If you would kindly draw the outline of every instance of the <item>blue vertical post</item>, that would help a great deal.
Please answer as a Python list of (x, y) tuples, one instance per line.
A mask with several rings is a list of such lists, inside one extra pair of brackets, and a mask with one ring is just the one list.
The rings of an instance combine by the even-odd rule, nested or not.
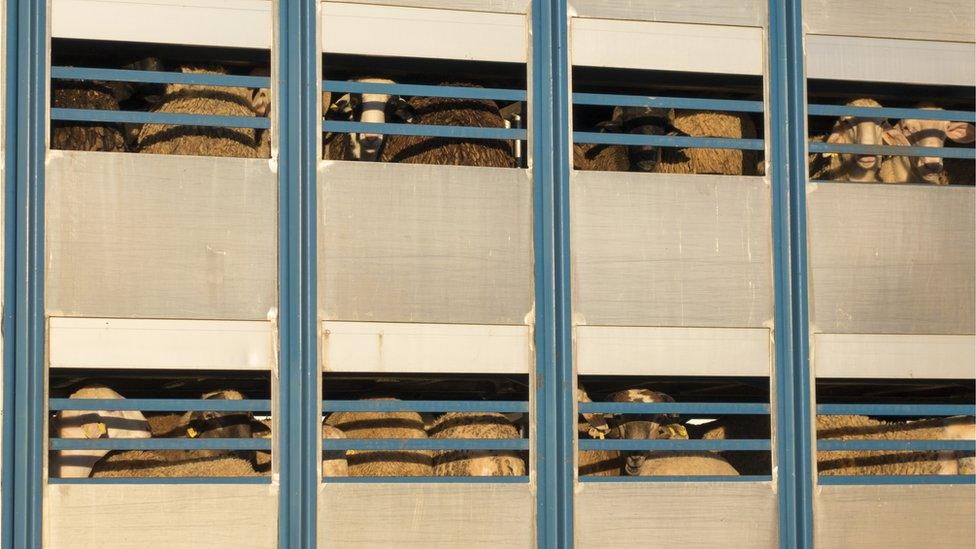
[(806, 134), (802, 15), (801, 0), (770, 0), (768, 40), (769, 115), (771, 168), (773, 220), (776, 347), (776, 452), (780, 523), (780, 546), (786, 548), (807, 548), (813, 546), (812, 523), (812, 501), (811, 398), (808, 333), (808, 301), (806, 259)]
[(10, 276), (5, 280), (4, 329), (5, 336), (4, 368), (6, 396), (12, 398), (5, 400), (3, 484), (4, 499), (3, 532), (5, 547), (39, 547), (41, 543), (41, 508), (43, 481), (41, 473), (44, 418), (44, 371), (43, 248), (45, 123), (46, 2), (8, 1), (7, 84), (6, 172), (5, 269)]
[(316, 321), (316, 196), (317, 132), (316, 105), (318, 45), (316, 39), (317, 0), (278, 0), (277, 58), (279, 155), (279, 353), (279, 422), (277, 451), (280, 462), (279, 548), (314, 548), (316, 539), (317, 451), (318, 423)]
[(536, 395), (537, 539), (539, 548), (563, 548), (573, 546), (574, 421), (573, 412), (575, 395), (572, 389), (572, 341), (569, 245), (569, 100), (568, 25), (566, 0), (540, 0), (532, 3), (532, 79), (531, 84), (532, 171), (534, 187), (534, 225), (536, 304)]

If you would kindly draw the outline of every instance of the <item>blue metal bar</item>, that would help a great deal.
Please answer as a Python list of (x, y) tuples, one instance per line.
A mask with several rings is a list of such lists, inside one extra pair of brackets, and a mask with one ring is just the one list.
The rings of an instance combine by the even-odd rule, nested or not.
[(397, 135), (477, 139), (495, 139), (522, 140), (526, 139), (527, 133), (525, 129), (491, 128), (452, 126), (391, 123), (372, 123), (325, 120), (322, 125), (323, 131), (341, 133), (366, 132), (378, 133), (388, 135)]
[(769, 439), (656, 439), (652, 440), (622, 439), (605, 439), (601, 440), (579, 440), (579, 447), (581, 451), (592, 450), (645, 451), (649, 450), (672, 451), (769, 451), (771, 447)]
[(528, 484), (529, 476), (464, 477), (460, 476), (452, 477), (419, 476), (415, 477), (323, 477), (322, 482), (326, 484)]
[(772, 477), (768, 475), (743, 475), (739, 476), (717, 475), (702, 475), (700, 476), (583, 476), (579, 478), (580, 482), (607, 483), (633, 482), (654, 483), (697, 482), (705, 483), (728, 482), (771, 482)]
[(939, 416), (976, 415), (976, 406), (970, 405), (913, 405), (891, 404), (821, 404), (816, 407), (817, 415), (860, 415), (883, 416)]
[(569, 183), (571, 142), (567, 0), (538, 0), (531, 2), (531, 97), (529, 125), (532, 129), (530, 152), (533, 187), (533, 205), (535, 305), (535, 415), (536, 419), (534, 457), (536, 473), (536, 547), (558, 549), (572, 547), (573, 543), (576, 415), (572, 357), (572, 345), (569, 208)]
[(265, 400), (172, 399), (79, 399), (53, 398), (49, 401), (49, 410), (56, 411), (66, 410), (81, 411), (140, 411), (145, 412), (168, 411), (211, 411), (234, 412), (262, 412), (271, 410), (271, 400)]
[(51, 108), (51, 120), (90, 122), (146, 124), (150, 123), (172, 125), (266, 129), (270, 127), (270, 119), (263, 117), (253, 117), (152, 112), (100, 110), (90, 109)]
[(243, 485), (271, 485), (271, 476), (253, 476), (251, 477), (116, 477), (94, 478), (51, 478), (47, 483), (59, 485)]
[(976, 476), (972, 475), (893, 475), (889, 476), (871, 475), (837, 475), (819, 475), (818, 484), (823, 485), (935, 485), (961, 485), (976, 484)]
[(698, 415), (705, 414), (728, 415), (762, 415), (770, 413), (770, 406), (766, 403), (705, 403), (669, 402), (653, 403), (590, 402), (578, 404), (579, 413), (635, 414), (673, 414)]
[(360, 94), (364, 93), (447, 98), (500, 100), (504, 101), (525, 102), (527, 93), (523, 90), (445, 86), (371, 83), (361, 82), (324, 80), (323, 89), (331, 92)]
[(976, 441), (958, 440), (846, 440), (820, 439), (817, 443), (817, 451), (937, 451), (941, 450), (976, 451)]
[(325, 400), (322, 404), (322, 412), (362, 412), (366, 411), (377, 412), (487, 412), (510, 413), (527, 413), (529, 409), (529, 403), (524, 401), (405, 401), (383, 400)]
[(270, 88), (270, 77), (244, 76), (205, 73), (191, 73), (93, 68), (54, 66), (51, 70), (52, 79), (94, 80), (105, 81), (143, 83), (199, 85), (223, 87)]
[(812, 458), (813, 418), (811, 413), (813, 393), (810, 381), (809, 358), (806, 241), (806, 180), (807, 172), (805, 96), (806, 90), (803, 49), (802, 0), (768, 0), (767, 65), (768, 134), (772, 216), (775, 348), (774, 392), (775, 434), (774, 470), (776, 474), (779, 520), (779, 544), (782, 549), (807, 549), (813, 547), (813, 518), (812, 503), (814, 479)]
[(812, 153), (840, 153), (897, 156), (927, 156), (949, 158), (976, 159), (976, 148), (938, 147), (892, 146), (874, 145), (842, 144), (811, 142), (808, 149)]
[(976, 122), (976, 112), (966, 111), (956, 111), (921, 109), (897, 108), (858, 107), (838, 105), (811, 104), (807, 107), (809, 116), (850, 116), (864, 118), (916, 119), (953, 121)]
[(682, 109), (761, 113), (763, 112), (763, 102), (757, 101), (706, 99), (641, 96), (583, 93), (573, 93), (573, 103), (579, 105), (648, 107)]
[(573, 132), (573, 139), (575, 143), (609, 144), (634, 146), (644, 145), (667, 147), (729, 149), (756, 150), (764, 150), (763, 139), (743, 139), (653, 135), (618, 133)]
[(318, 476), (321, 459), (319, 445), (321, 422), (319, 389), (321, 377), (317, 362), (316, 253), (316, 167), (321, 153), (317, 144), (321, 130), (319, 112), (320, 102), (318, 64), (321, 54), (316, 28), (319, 20), (317, 0), (276, 1), (278, 11), (275, 38), (277, 57), (274, 80), (281, 85), (273, 91), (277, 104), (279, 150), (278, 175), (278, 259), (279, 319), (278, 416), (275, 445), (280, 481), (278, 516), (278, 548), (313, 549), (316, 545)]
[(137, 439), (123, 438), (80, 439), (68, 438), (51, 438), (48, 443), (51, 450), (101, 449), (106, 450), (271, 450), (271, 439), (263, 438), (152, 438)]
[(529, 450), (529, 439), (439, 439), (431, 438), (409, 439), (330, 439), (322, 440), (322, 450)]

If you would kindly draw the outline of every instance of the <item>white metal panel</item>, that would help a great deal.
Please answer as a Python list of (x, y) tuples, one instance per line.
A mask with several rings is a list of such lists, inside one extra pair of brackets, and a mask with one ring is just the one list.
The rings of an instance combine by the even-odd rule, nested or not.
[(698, 72), (761, 75), (763, 67), (763, 33), (762, 28), (582, 18), (572, 18), (571, 39), (571, 60), (573, 65)]
[(532, 189), (526, 170), (511, 169), (335, 161), (322, 163), (319, 172), (319, 304), (323, 320), (466, 324), (522, 325), (533, 306)]
[(766, 22), (767, 3), (762, 0), (688, 0), (667, 2), (640, 0), (570, 0), (571, 8), (576, 16), (603, 19), (618, 19), (727, 25), (752, 26), (763, 27)]
[(509, 373), (528, 374), (531, 365), (530, 330), (527, 326), (347, 322), (325, 321), (323, 325), (323, 370), (331, 372), (420, 373)]
[(580, 325), (764, 328), (772, 317), (770, 207), (769, 185), (761, 178), (720, 176), (620, 173), (574, 172), (571, 179), (574, 312)]
[(52, 549), (158, 549), (178, 547), (182, 549), (211, 549), (219, 547), (231, 547), (243, 549), (267, 549), (275, 546), (277, 537), (276, 488), (270, 485), (176, 485), (172, 484), (138, 485), (105, 484), (93, 485), (70, 485), (54, 484), (46, 486), (44, 545)]
[(51, 27), (52, 37), (159, 43), (165, 43), (270, 49), (272, 40), (272, 0), (52, 0)]
[(770, 376), (770, 330), (763, 328), (706, 328), (576, 326), (575, 335), (577, 373), (583, 375), (657, 375)]
[(320, 490), (318, 504), (318, 548), (323, 549), (339, 548), (394, 547), (402, 549), (534, 548), (533, 518), (535, 513), (533, 498), (528, 484), (355, 484), (326, 482)]
[(356, 4), (366, 4), (445, 9), (458, 10), (525, 14), (527, 9), (528, 0), (452, 0), (448, 2), (441, 0), (349, 0), (345, 3)]
[(51, 316), (254, 320), (266, 320), (277, 302), (276, 280), (277, 272), (277, 182), (267, 160), (139, 154), (50, 151), (47, 158), (45, 235), (46, 239), (45, 290), (47, 313)]
[(976, 488), (972, 485), (928, 485), (896, 486), (820, 486), (814, 498), (814, 538), (817, 549), (845, 549), (855, 547), (862, 549), (916, 549), (921, 547), (971, 549), (976, 538)]
[(970, 0), (929, 0), (922, 2), (915, 0), (861, 0), (854, 2), (847, 0), (804, 0), (803, 5), (803, 23), (808, 33), (817, 34), (941, 41), (974, 42), (976, 38), (976, 3)]
[(950, 187), (837, 183), (808, 185), (808, 224), (813, 333), (883, 334), (955, 334), (968, 335), (976, 333), (976, 193), (973, 187), (957, 186)]
[(976, 379), (976, 336), (964, 335), (902, 335), (880, 334), (814, 334), (814, 362), (817, 377), (845, 378)]
[(757, 548), (778, 547), (776, 496), (770, 483), (721, 482), (717, 483), (603, 483), (584, 482), (577, 487), (576, 504), (577, 545), (582, 548), (652, 547), (691, 549), (712, 549), (718, 547)]
[(902, 83), (971, 86), (976, 85), (976, 46), (972, 43), (926, 41), (838, 36), (808, 35), (806, 39), (806, 70), (808, 78)]
[(524, 63), (526, 59), (527, 45), (526, 16), (519, 14), (479, 12), (331, 2), (325, 2), (322, 11), (322, 29), (323, 52), (402, 57), (439, 58)]
[(49, 320), (49, 355), (51, 368), (115, 368), (170, 369), (259, 370), (271, 370), (274, 363), (273, 329), (270, 321), (216, 321), (137, 319), (79, 318), (55, 317)]

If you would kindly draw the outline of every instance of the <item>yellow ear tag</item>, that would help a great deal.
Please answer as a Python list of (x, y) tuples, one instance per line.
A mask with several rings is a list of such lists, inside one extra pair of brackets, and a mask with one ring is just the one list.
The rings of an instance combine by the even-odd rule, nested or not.
[(826, 152), (828, 153), (823, 153), (824, 157), (828, 158), (832, 158), (837, 157), (839, 153), (833, 152)]
[(605, 432), (602, 430), (594, 429), (590, 429), (588, 433), (593, 438), (601, 440), (605, 439)]
[(191, 438), (195, 438), (200, 434), (193, 428), (188, 426), (187, 431), (187, 435)]
[(103, 422), (99, 422), (98, 424), (98, 428), (99, 436), (106, 435), (107, 435), (107, 428), (105, 423)]
[(102, 422), (97, 423), (87, 424), (83, 426), (83, 431), (86, 437), (87, 438), (92, 439), (99, 438), (107, 434), (107, 430), (106, 425)]

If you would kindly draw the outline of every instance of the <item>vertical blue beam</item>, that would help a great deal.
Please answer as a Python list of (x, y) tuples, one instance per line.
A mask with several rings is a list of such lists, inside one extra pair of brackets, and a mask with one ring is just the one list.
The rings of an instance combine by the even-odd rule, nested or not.
[(573, 410), (575, 395), (572, 389), (571, 320), (569, 242), (569, 100), (568, 25), (566, 0), (540, 0), (532, 3), (532, 79), (531, 83), (532, 111), (532, 171), (534, 186), (534, 232), (536, 299), (536, 401), (537, 533), (537, 546), (541, 548), (563, 548), (573, 546), (573, 439), (575, 432)]
[(317, 481), (317, 438), (319, 434), (317, 415), (316, 286), (315, 222), (316, 218), (315, 183), (317, 156), (316, 90), (317, 84), (316, 0), (278, 0), (277, 56), (279, 157), (279, 353), (279, 422), (277, 451), (280, 462), (279, 548), (315, 548)]
[(7, 292), (4, 313), (5, 345), (4, 365), (6, 381), (12, 381), (14, 392), (12, 406), (5, 402), (5, 416), (13, 415), (12, 438), (5, 440), (5, 450), (12, 450), (12, 460), (4, 462), (4, 491), (6, 496), (12, 482), (12, 502), (4, 501), (4, 544), (13, 547), (41, 547), (42, 458), (44, 367), (43, 250), (45, 125), (46, 2), (20, 1), (8, 3), (8, 17), (16, 28), (13, 33), (16, 39), (8, 53), (15, 55), (16, 85), (8, 88), (7, 156), (16, 156), (8, 162), (7, 180), (11, 190), (7, 196), (6, 269), (13, 269), (13, 278), (4, 282), (14, 291)]
[(768, 59), (770, 171), (772, 186), (776, 347), (776, 451), (780, 522), (780, 546), (786, 548), (807, 548), (813, 546), (812, 525), (812, 504), (811, 395), (808, 344), (806, 245), (806, 134), (802, 15), (801, 0), (769, 0)]

